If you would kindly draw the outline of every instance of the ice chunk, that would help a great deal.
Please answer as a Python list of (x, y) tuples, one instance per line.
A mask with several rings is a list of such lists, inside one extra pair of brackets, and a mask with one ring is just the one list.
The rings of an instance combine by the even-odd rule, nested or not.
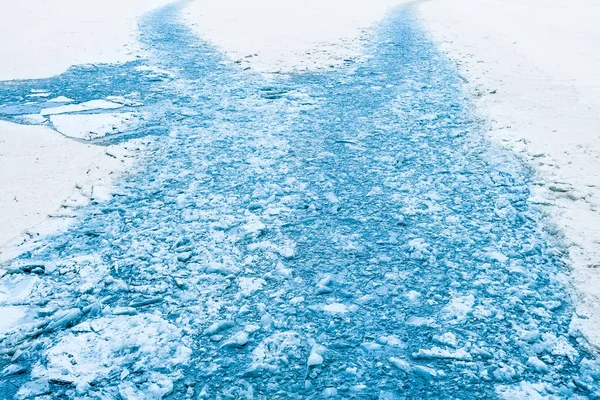
[(416, 326), (430, 326), (434, 323), (433, 319), (420, 317), (416, 316), (411, 316), (407, 319), (406, 323), (407, 325)]
[(307, 364), (309, 367), (318, 366), (322, 364), (324, 360), (323, 355), (327, 349), (323, 346), (316, 344), (314, 344), (311, 349), (311, 351), (307, 361)]
[(527, 361), (527, 365), (537, 372), (542, 372), (544, 373), (549, 371), (549, 369), (547, 365), (537, 357), (535, 356), (530, 356)]
[(133, 382), (126, 381), (121, 383), (118, 387), (120, 397), (126, 400), (139, 400), (146, 399), (159, 400), (171, 394), (173, 390), (173, 381), (169, 378), (163, 375), (155, 374), (150, 374), (150, 379), (140, 384), (136, 384)]
[(338, 203), (339, 201), (339, 200), (336, 195), (332, 192), (328, 192), (324, 194), (325, 198), (331, 203)]
[(183, 365), (187, 363), (190, 358), (192, 354), (192, 350), (188, 347), (184, 345), (179, 345), (176, 349), (176, 350), (173, 356), (169, 361), (173, 364), (179, 364)]
[(377, 343), (371, 342), (366, 342), (361, 344), (361, 347), (365, 350), (369, 352), (375, 351), (379, 351), (383, 349), (383, 346)]
[(251, 333), (258, 331), (260, 328), (260, 326), (255, 324), (249, 324), (245, 326), (244, 329), (246, 332)]
[(330, 387), (323, 390), (322, 395), (323, 398), (334, 398), (338, 397), (338, 392), (336, 388), (335, 388)]
[(354, 385), (349, 388), (351, 392), (362, 392), (369, 388), (366, 385), (362, 384), (356, 384), (358, 385)]
[(281, 255), (283, 257), (288, 259), (293, 257), (295, 254), (295, 248), (296, 246), (294, 242), (288, 240), (283, 244), (281, 245), (276, 248), (277, 253)]
[(66, 105), (55, 107), (42, 109), (40, 113), (42, 115), (53, 115), (74, 112), (86, 111), (90, 110), (99, 109), (113, 109), (123, 107), (123, 105), (117, 103), (111, 102), (104, 100), (92, 100), (87, 102), (76, 104)]
[(444, 349), (438, 347), (434, 347), (430, 349), (420, 349), (411, 356), (416, 359), (454, 359), (462, 361), (468, 361), (472, 360), (471, 355), (463, 349), (459, 349), (452, 351)]
[(500, 363), (499, 368), (496, 369), (493, 373), (494, 376), (497, 380), (502, 381), (510, 381), (514, 379), (517, 374), (516, 370), (511, 366), (506, 364)]
[(415, 238), (417, 239), (413, 239), (408, 242), (408, 247), (411, 252), (416, 253), (427, 253), (429, 248), (429, 246), (425, 241), (424, 239), (420, 238)]
[(253, 351), (252, 356), (253, 368), (264, 371), (265, 368), (271, 369), (282, 362), (287, 362), (291, 353), (298, 359), (302, 351), (301, 348), (301, 343), (299, 334), (293, 331), (286, 331), (282, 332), (278, 332), (264, 339)]
[(286, 278), (290, 278), (293, 274), (293, 273), (292, 269), (288, 268), (287, 268), (280, 262), (278, 262), (276, 266), (276, 274), (282, 277)]
[(295, 243), (287, 239), (282, 245), (276, 245), (269, 241), (265, 241), (254, 243), (247, 245), (247, 249), (250, 251), (263, 250), (269, 250), (277, 253), (285, 258), (292, 258), (295, 253)]
[(433, 340), (438, 343), (446, 345), (453, 347), (457, 347), (457, 340), (455, 335), (451, 332), (447, 332), (447, 333), (440, 335), (435, 335), (433, 336)]
[(464, 322), (467, 318), (468, 314), (472, 311), (475, 301), (475, 297), (471, 294), (468, 295), (454, 298), (441, 310), (442, 317), (446, 320), (450, 321), (453, 323), (460, 323)]
[(354, 302), (363, 305), (361, 304), (366, 304), (377, 301), (378, 297), (376, 294), (369, 294), (362, 296), (355, 300)]
[(334, 303), (323, 306), (323, 311), (328, 314), (335, 316), (343, 316), (348, 312), (348, 308), (343, 304), (339, 303)]
[(38, 396), (50, 393), (50, 388), (48, 380), (43, 379), (41, 380), (34, 380), (26, 383), (20, 387), (15, 397), (18, 400), (34, 398)]
[(41, 115), (53, 115), (74, 112), (78, 112), (99, 109), (113, 109), (123, 107), (123, 105), (117, 103), (111, 102), (104, 100), (92, 100), (87, 102), (76, 104), (65, 105), (61, 106), (42, 109), (40, 112)]
[(24, 121), (24, 122), (32, 124), (43, 124), (47, 119), (43, 116), (39, 114), (26, 114), (19, 117)]
[(57, 330), (69, 327), (75, 325), (80, 320), (83, 315), (83, 313), (80, 309), (76, 308), (71, 309), (57, 312), (53, 317), (51, 321), (46, 328), (46, 330), (51, 331)]
[(311, 352), (308, 359), (307, 364), (309, 367), (313, 366), (317, 366), (322, 364), (323, 362), (324, 361), (322, 356), (316, 353), (312, 352)]
[(379, 338), (378, 341), (379, 343), (392, 347), (402, 348), (406, 348), (406, 344), (397, 337), (398, 336), (392, 335), (388, 335), (390, 336), (384, 336)]
[(530, 400), (541, 400), (550, 398), (546, 394), (546, 383), (533, 383), (524, 381), (514, 386), (502, 385), (497, 387), (496, 392), (501, 399), (508, 400), (521, 400), (525, 399)]
[(178, 254), (176, 258), (177, 258), (177, 261), (185, 263), (191, 260), (193, 253), (191, 252), (183, 252), (179, 254)]
[(48, 102), (65, 103), (71, 103), (75, 101), (65, 96), (59, 96), (48, 100), (47, 100)]
[(23, 301), (30, 295), (35, 285), (39, 282), (39, 278), (37, 276), (27, 275), (13, 275), (4, 278), (0, 285), (0, 303), (15, 303)]
[(112, 113), (90, 114), (67, 114), (51, 115), (50, 120), (56, 129), (61, 133), (69, 137), (88, 140), (104, 137), (108, 135), (131, 130), (140, 123), (141, 116), (134, 113), (129, 112), (125, 113)]
[(236, 333), (224, 342), (221, 346), (221, 347), (226, 348), (240, 348), (244, 346), (248, 343), (249, 339), (248, 335), (245, 331), (241, 331)]
[(540, 339), (541, 334), (540, 334), (539, 330), (525, 331), (525, 330), (520, 333), (520, 339), (529, 343), (532, 343)]
[(236, 271), (235, 270), (234, 268), (221, 263), (216, 262), (212, 262), (208, 264), (206, 268), (206, 272), (211, 273), (215, 273), (227, 276), (232, 274)]
[(390, 357), (389, 360), (392, 365), (398, 369), (407, 373), (411, 371), (411, 369), (410, 364), (406, 361), (396, 357)]
[(12, 364), (4, 368), (0, 373), (0, 377), (6, 377), (8, 376), (20, 374), (25, 372), (26, 368), (23, 366), (16, 364)]
[(419, 292), (412, 290), (403, 295), (410, 301), (413, 302), (417, 300), (421, 295)]
[(261, 221), (257, 215), (252, 214), (246, 218), (248, 222), (242, 227), (249, 233), (256, 233), (260, 232), (266, 228), (266, 226)]
[(261, 321), (260, 319), (262, 329), (265, 330), (271, 330), (273, 326), (274, 322), (272, 316), (268, 313), (266, 313), (261, 316)]
[(30, 94), (26, 95), (26, 97), (33, 98), (45, 98), (50, 96), (51, 94), (52, 93), (42, 90), (32, 90)]
[(443, 371), (423, 366), (417, 365), (412, 368), (412, 369), (415, 374), (421, 378), (427, 381), (430, 381), (436, 378), (441, 377), (445, 375)]
[(203, 333), (206, 336), (212, 336), (222, 332), (235, 326), (235, 322), (228, 320), (226, 321), (221, 321), (215, 322), (208, 327)]
[(0, 335), (8, 332), (18, 327), (18, 322), (26, 315), (27, 309), (26, 307), (16, 306), (7, 306), (3, 307), (0, 307)]
[(240, 288), (239, 294), (243, 296), (248, 296), (255, 292), (260, 290), (266, 285), (266, 281), (262, 278), (240, 277), (238, 280), (238, 284)]
[(559, 336), (555, 342), (551, 352), (554, 355), (563, 355), (569, 357), (569, 359), (573, 360), (579, 357), (579, 352), (569, 343), (568, 339), (563, 336)]

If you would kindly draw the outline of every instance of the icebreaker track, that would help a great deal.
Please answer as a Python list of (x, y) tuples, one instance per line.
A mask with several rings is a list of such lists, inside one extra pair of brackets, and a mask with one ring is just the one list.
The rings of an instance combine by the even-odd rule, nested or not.
[(150, 52), (149, 58), (118, 66), (77, 67), (53, 79), (0, 83), (0, 118), (15, 120), (48, 106), (43, 98), (25, 102), (25, 95), (35, 88), (82, 102), (114, 96), (136, 99), (124, 105), (148, 115), (135, 130), (105, 137), (106, 142), (134, 137), (153, 137), (140, 170), (123, 177), (111, 200), (83, 207), (75, 224), (66, 232), (42, 240), (38, 246), (5, 266), (10, 272), (0, 278), (0, 310), (20, 310), (23, 316), (18, 325), (0, 335), (0, 398), (83, 399), (311, 399), (315, 398), (398, 399), (536, 398), (536, 393), (553, 398), (596, 398), (599, 394), (600, 369), (582, 339), (568, 329), (572, 313), (560, 244), (527, 201), (530, 171), (516, 158), (487, 143), (455, 71), (422, 32), (408, 10), (400, 10), (384, 22), (368, 46), (366, 60), (348, 60), (346, 67), (325, 72), (280, 75), (267, 78), (245, 71), (193, 36), (179, 21), (179, 7), (170, 5), (141, 20), (141, 40)]

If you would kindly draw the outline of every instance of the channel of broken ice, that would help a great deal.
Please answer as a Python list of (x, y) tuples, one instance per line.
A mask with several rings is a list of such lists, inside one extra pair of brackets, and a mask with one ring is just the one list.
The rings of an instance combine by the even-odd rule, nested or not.
[[(237, 69), (180, 25), (176, 5), (150, 15), (141, 23), (142, 38), (154, 56), (142, 62), (96, 70), (74, 69), (61, 78), (78, 82), (97, 75), (106, 81), (121, 80), (117, 86), (50, 94), (74, 100), (51, 108), (40, 95), (36, 108), (76, 118), (96, 118), (91, 105), (119, 104), (119, 108), (145, 115), (131, 128), (133, 136), (155, 135), (142, 169), (125, 176), (114, 196), (78, 209), (80, 221), (67, 232), (53, 237), (9, 264), (0, 281), (0, 308), (9, 310), (16, 325), (6, 326), (0, 340), (2, 373), (18, 399), (49, 393), (58, 397), (186, 398), (236, 398), (310, 396), (353, 398), (499, 397), (539, 396), (584, 398), (598, 393), (599, 368), (584, 340), (568, 327), (572, 313), (560, 244), (546, 232), (540, 214), (527, 204), (529, 171), (520, 161), (484, 142), (454, 70), (422, 34), (409, 14), (401, 12), (385, 24), (372, 45), (368, 62), (345, 61), (345, 68), (325, 74), (296, 74), (268, 79)], [(6, 95), (10, 119), (31, 114), (32, 105), (20, 108), (19, 99), (33, 93), (45, 93), (28, 82)], [(129, 106), (110, 95), (130, 100)]]

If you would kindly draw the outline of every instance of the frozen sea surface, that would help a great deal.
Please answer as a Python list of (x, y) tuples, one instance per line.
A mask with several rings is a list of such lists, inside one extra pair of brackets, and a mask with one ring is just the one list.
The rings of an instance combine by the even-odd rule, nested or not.
[(483, 128), (461, 88), (460, 77), (424, 34), (407, 9), (390, 16), (367, 47), (367, 60), (347, 60), (345, 67), (328, 72), (264, 76), (245, 71), (196, 38), (180, 24), (178, 6), (168, 6), (141, 20), (141, 39), (151, 56), (129, 64), (76, 67), (53, 79), (0, 83), (0, 118), (53, 125), (39, 112), (62, 105), (47, 99), (62, 96), (65, 115), (116, 113), (143, 114), (135, 127), (94, 139), (99, 145), (135, 137), (151, 138), (141, 169), (124, 177), (110, 200), (81, 208), (79, 220), (69, 231), (43, 240), (38, 247), (6, 265), (9, 272), (0, 278), (0, 311), (11, 318), (0, 330), (0, 393), (2, 398), (79, 399), (246, 399), (585, 398), (599, 397), (600, 368), (577, 333), (568, 329), (572, 314), (562, 250), (553, 230), (528, 203), (531, 171), (516, 158), (483, 140)]

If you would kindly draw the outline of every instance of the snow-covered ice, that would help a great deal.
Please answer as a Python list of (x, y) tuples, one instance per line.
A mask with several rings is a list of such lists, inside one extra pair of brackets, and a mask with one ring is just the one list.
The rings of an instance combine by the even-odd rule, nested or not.
[[(58, 3), (43, 0), (0, 1), (0, 34), (5, 40), (0, 41), (0, 52), (2, 59), (0, 66), (0, 80), (42, 78), (62, 73), (73, 65), (82, 64), (124, 62), (134, 60), (142, 51), (136, 39), (137, 18), (146, 12), (171, 2), (171, 0), (129, 0), (125, 2), (118, 0), (88, 1), (84, 2), (77, 0), (62, 0)], [(39, 91), (31, 93), (45, 93)]]
[(407, 0), (371, 0), (367, 6), (363, 3), (355, 1), (288, 0), (283, 3), (277, 0), (256, 0), (247, 2), (236, 0), (209, 0), (200, 2), (187, 2), (183, 10), (184, 22), (201, 37), (210, 41), (229, 57), (244, 68), (248, 67), (263, 73), (271, 73), (299, 71), (329, 70), (335, 66), (341, 66), (349, 59), (361, 56), (363, 46), (367, 40), (367, 31), (393, 8)]
[(123, 105), (117, 103), (111, 102), (104, 100), (92, 100), (77, 104), (71, 104), (54, 107), (44, 108), (39, 112), (43, 116), (53, 115), (76, 112), (93, 110), (100, 109), (113, 109), (123, 107)]
[[(35, 125), (24, 125), (0, 120), (0, 206), (3, 210), (0, 214), (0, 245), (4, 247), (13, 240), (18, 243), (38, 237), (45, 229), (42, 224), (54, 224), (58, 218), (47, 219), (49, 215), (67, 217), (67, 209), (60, 207), (71, 197), (81, 193), (89, 198), (96, 187), (110, 187), (112, 175), (131, 164), (127, 151), (91, 146), (69, 140), (47, 127), (38, 125), (44, 121), (30, 121)], [(0, 250), (0, 259), (4, 258), (5, 248)], [(132, 145), (127, 147), (132, 150), (140, 146)], [(20, 236), (24, 231), (29, 232), (25, 237)], [(20, 116), (15, 116), (14, 121), (18, 120)]]
[(51, 115), (50, 120), (56, 130), (68, 137), (89, 140), (101, 138), (111, 134), (125, 132), (133, 129), (139, 122), (142, 116), (132, 112), (126, 112), (124, 113), (79, 114), (67, 114)]

